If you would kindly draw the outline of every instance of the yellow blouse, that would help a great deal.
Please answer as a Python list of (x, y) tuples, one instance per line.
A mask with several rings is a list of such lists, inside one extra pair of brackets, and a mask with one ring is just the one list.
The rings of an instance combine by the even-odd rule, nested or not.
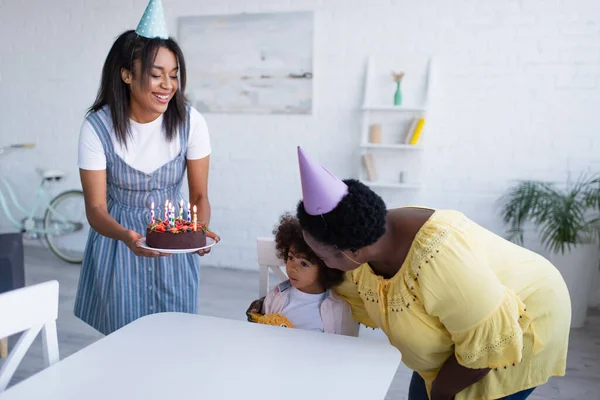
[(366, 264), (346, 273), (345, 281), (334, 290), (351, 304), (355, 319), (366, 326), (382, 328), (392, 345), (400, 350), (404, 364), (424, 377), (429, 393), (433, 381), (445, 361), (454, 353), (461, 365), (471, 368), (493, 368), (488, 375), (456, 396), (456, 400), (470, 399), (497, 399), (544, 383), (552, 376), (563, 376), (565, 372), (571, 313), (569, 294), (561, 275), (553, 265), (543, 257), (510, 242), (481, 227), (457, 211), (437, 210), (419, 231), (399, 272), (389, 280), (380, 277)]

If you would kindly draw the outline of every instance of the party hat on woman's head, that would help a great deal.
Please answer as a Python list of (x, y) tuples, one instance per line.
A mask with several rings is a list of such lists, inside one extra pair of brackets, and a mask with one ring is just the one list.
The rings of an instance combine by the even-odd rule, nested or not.
[(303, 202), (306, 212), (311, 215), (319, 215), (327, 213), (334, 209), (348, 192), (348, 187), (343, 181), (336, 177), (323, 167), (311, 159), (306, 156), (302, 149), (298, 146), (298, 158), (301, 180), (303, 196)]
[(148, 38), (155, 38), (168, 39), (168, 35), (163, 8), (161, 0), (150, 0), (140, 21), (136, 30), (136, 33), (141, 36)]

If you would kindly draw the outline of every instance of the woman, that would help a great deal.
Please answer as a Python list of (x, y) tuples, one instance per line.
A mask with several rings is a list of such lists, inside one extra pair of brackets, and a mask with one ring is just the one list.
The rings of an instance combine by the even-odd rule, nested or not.
[[(140, 247), (140, 241), (150, 220), (150, 205), (154, 201), (159, 218), (166, 199), (177, 205), (183, 197), (180, 191), (187, 168), (190, 204), (197, 206), (198, 221), (208, 225), (210, 218), (210, 206), (207, 191), (207, 185), (211, 147), (205, 120), (195, 109), (187, 105), (184, 95), (186, 76), (184, 57), (179, 45), (163, 33), (144, 28), (150, 19), (162, 19), (162, 9), (151, 1), (137, 30), (124, 32), (114, 43), (105, 61), (99, 93), (81, 129), (79, 148), (79, 167), (86, 205), (86, 214), (92, 228), (87, 245), (75, 303), (75, 315), (103, 334), (109, 334), (136, 319), (151, 313), (171, 311), (197, 313), (200, 265), (198, 254), (167, 255)], [(159, 21), (155, 26), (164, 30), (164, 21)]]
[(381, 198), (360, 182), (353, 180), (340, 181), (298, 150), (304, 198), (297, 207), (297, 214), (307, 243), (330, 268), (347, 271), (344, 282), (334, 290), (352, 305), (354, 318), (365, 326), (381, 328), (402, 354), (403, 362), (414, 371), (409, 391), (409, 400), (486, 399), (526, 399), (537, 386), (545, 383), (552, 376), (563, 376), (565, 371), (571, 311), (567, 288), (558, 271), (545, 259), (482, 228), (458, 212), (411, 207), (388, 210)]

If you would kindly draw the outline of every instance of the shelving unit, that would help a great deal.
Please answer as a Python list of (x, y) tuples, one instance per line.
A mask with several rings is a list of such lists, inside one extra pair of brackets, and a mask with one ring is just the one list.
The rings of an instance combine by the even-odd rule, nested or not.
[(362, 182), (368, 186), (376, 188), (380, 188), (403, 189), (417, 189), (422, 187), (422, 184), (418, 183), (397, 183), (381, 181), (370, 181), (366, 180)]
[(362, 108), (363, 111), (379, 111), (402, 112), (408, 112), (425, 113), (426, 109), (419, 107), (397, 106), (370, 106), (364, 105)]
[[(383, 104), (380, 99), (376, 100), (373, 95), (373, 89), (376, 71), (374, 58), (369, 57), (365, 76), (363, 102), (361, 109), (362, 114), (360, 152), (360, 160), (361, 166), (359, 179), (365, 184), (374, 188), (405, 190), (414, 190), (423, 187), (422, 183), (411, 181), (403, 182), (399, 181), (377, 179), (373, 181), (369, 180), (367, 172), (362, 160), (363, 155), (369, 153), (374, 157), (378, 157), (374, 152), (388, 151), (404, 154), (408, 152), (423, 151), (425, 147), (422, 142), (422, 137), (417, 145), (394, 142), (370, 143), (369, 138), (369, 131), (371, 124), (379, 121), (374, 120), (374, 115), (385, 113), (398, 113), (398, 119), (405, 117), (427, 117), (433, 68), (433, 57), (428, 57), (426, 61), (426, 70), (423, 85), (422, 101), (419, 105), (412, 102), (398, 106)], [(389, 65), (386, 71), (390, 71), (401, 66), (395, 65)], [(406, 79), (412, 79), (413, 75), (407, 74)], [(390, 75), (390, 88), (392, 88), (393, 82)], [(392, 102), (392, 92), (389, 97)], [(405, 170), (399, 170), (398, 173)]]
[(361, 148), (372, 149), (379, 149), (400, 150), (419, 151), (423, 151), (424, 147), (421, 145), (399, 144), (370, 143), (368, 142), (360, 145)]

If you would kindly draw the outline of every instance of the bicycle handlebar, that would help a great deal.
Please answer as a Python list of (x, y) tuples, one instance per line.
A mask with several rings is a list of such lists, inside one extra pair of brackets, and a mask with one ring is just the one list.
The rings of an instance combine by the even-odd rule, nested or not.
[(14, 144), (2, 147), (0, 147), (0, 155), (7, 153), (12, 150), (19, 149), (32, 148), (36, 147), (36, 143), (21, 143), (19, 144)]

